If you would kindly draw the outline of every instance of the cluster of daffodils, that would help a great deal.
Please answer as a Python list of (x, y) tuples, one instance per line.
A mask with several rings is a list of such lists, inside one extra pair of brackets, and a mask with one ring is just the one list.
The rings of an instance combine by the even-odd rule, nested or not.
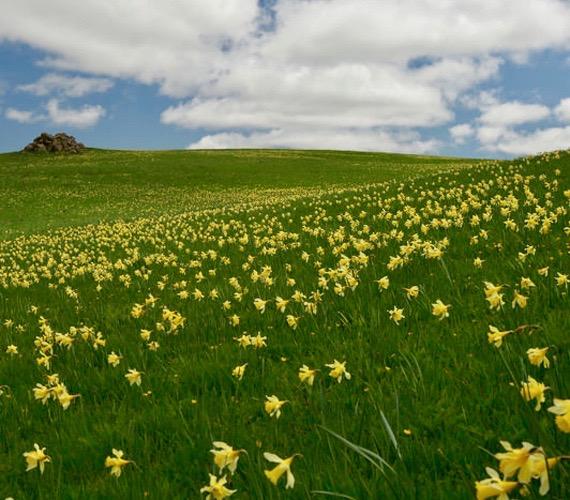
[(505, 451), (494, 455), (499, 462), (499, 470), (502, 476), (495, 470), (488, 467), (486, 470), (489, 478), (476, 482), (475, 488), (478, 500), (497, 497), (501, 500), (506, 500), (511, 492), (520, 487), (520, 495), (528, 495), (528, 487), (534, 479), (539, 481), (539, 494), (543, 496), (550, 491), (549, 473), (561, 460), (570, 458), (565, 456), (547, 457), (542, 447), (537, 447), (529, 442), (523, 442), (521, 448), (513, 448), (509, 442), (501, 441), (501, 444)]
[[(352, 376), (346, 369), (346, 361), (340, 362), (335, 359), (332, 363), (324, 365), (330, 369), (329, 376), (340, 383), (344, 380), (342, 379), (350, 380)], [(281, 400), (275, 395), (267, 396), (264, 405), (264, 410), (269, 416), (278, 419), (281, 415), (281, 408), (290, 401), (285, 400)], [(309, 386), (313, 386), (315, 377), (318, 370), (309, 368), (307, 365), (303, 365), (299, 370), (298, 375), (300, 381)], [(239, 369), (242, 367), (236, 367), (234, 371)]]
[(51, 374), (46, 376), (47, 381), (46, 384), (37, 383), (35, 388), (33, 390), (34, 398), (45, 405), (50, 399), (58, 402), (64, 410), (68, 409), (72, 401), (79, 397), (79, 394), (70, 394), (66, 386), (60, 380), (58, 374)]
[[(520, 488), (520, 495), (527, 495), (529, 486), (533, 479), (539, 481), (539, 494), (543, 496), (549, 492), (550, 488), (549, 472), (562, 460), (570, 459), (568, 456), (558, 456), (548, 457), (542, 447), (523, 442), (521, 448), (513, 448), (508, 441), (501, 441), (504, 452), (495, 454), (495, 458), (499, 460), (499, 471), (502, 475), (492, 468), (486, 468), (489, 478), (476, 482), (475, 487), (478, 500), (496, 497), (502, 500), (507, 500), (511, 492)], [(546, 393), (550, 388), (544, 384), (528, 374), (527, 380), (520, 383), (520, 394), (526, 402), (534, 402), (534, 411), (539, 412), (546, 401)], [(555, 424), (559, 431), (570, 434), (570, 399), (565, 400), (554, 398), (553, 405), (548, 408), (548, 412), (555, 414)], [(532, 333), (536, 327), (532, 325), (522, 325), (513, 330), (501, 330), (495, 326), (491, 325), (487, 334), (488, 342), (500, 349), (506, 337), (512, 334), (520, 334), (526, 331)], [(533, 347), (526, 350), (526, 355), (529, 363), (535, 367), (547, 369), (552, 365), (547, 355), (550, 347)], [(486, 300), (491, 304), (495, 303), (502, 308), (502, 287), (486, 282), (485, 287)], [(521, 287), (529, 289), (536, 286), (530, 278), (521, 278)], [(519, 303), (520, 308), (527, 306), (525, 301), (523, 306)], [(516, 301), (520, 299), (513, 299), (513, 309)]]
[[(248, 452), (242, 449), (236, 449), (224, 442), (214, 440), (212, 452), (216, 474), (209, 473), (209, 483), (201, 488), (200, 492), (206, 494), (206, 500), (217, 500), (227, 498), (237, 492), (237, 489), (230, 489), (230, 484), (238, 466), (238, 462), (241, 455)], [(300, 454), (296, 454), (284, 459), (273, 453), (265, 452), (263, 455), (268, 462), (278, 464), (271, 469), (263, 471), (266, 477), (273, 485), (277, 485), (282, 476), (286, 474), (286, 480), (285, 489), (293, 488), (295, 484), (295, 478), (291, 470), (292, 462)]]
[[(70, 377), (96, 376), (117, 386), (114, 396), (136, 406), (144, 380), (168, 403), (172, 387), (195, 390), (204, 399), (212, 397), (206, 376), (211, 371), (236, 404), (232, 409), (241, 418), (257, 417), (261, 432), (283, 432), (276, 419), (286, 420), (294, 408), (312, 404), (315, 386), (326, 385), (333, 401), (357, 390), (350, 371), (359, 379), (372, 363), (357, 356), (369, 356), (367, 338), (359, 333), (357, 349), (352, 336), (362, 318), (377, 317), (383, 335), (391, 336), (404, 346), (403, 330), (451, 331), (460, 338), (462, 324), (485, 317), (488, 342), (504, 353), (514, 351), (523, 335), (541, 330), (537, 307), (567, 308), (569, 277), (564, 242), (570, 232), (568, 225), (570, 190), (562, 191), (559, 175), (551, 171), (538, 175), (526, 171), (525, 163), (488, 163), (460, 175), (456, 170), (437, 176), (348, 188), (320, 189), (305, 199), (280, 197), (279, 201), (121, 222), (51, 231), (0, 242), (0, 291), (9, 298), (1, 323), (2, 359), (14, 374), (26, 369), (39, 371), (48, 381), (13, 393), (24, 411), (30, 391), (41, 404), (59, 403), (66, 411), (63, 418), (70, 419), (79, 407), (108, 410), (106, 398), (96, 398)], [(570, 433), (570, 404), (563, 385), (548, 373), (565, 358), (553, 356), (561, 348), (546, 338), (524, 347), (525, 374), (515, 380), (521, 411), (554, 422), (552, 432)], [(539, 480), (541, 493), (548, 491), (548, 472), (565, 458), (552, 452), (545, 442), (516, 449), (505, 448), (505, 455), (527, 457), (518, 468), (508, 467), (498, 453), (499, 467), (476, 485), (478, 498), (504, 497), (513, 491), (523, 493)], [(213, 445), (214, 467), (202, 492), (212, 499), (225, 498), (236, 493), (238, 459), (245, 453), (217, 440)], [(268, 481), (294, 487), (291, 467), (296, 455), (284, 459), (266, 451)], [(120, 449), (113, 449), (104, 464), (116, 478), (131, 462)], [(50, 458), (39, 445), (25, 455), (28, 467), (43, 470)], [(197, 377), (193, 365), (181, 362), (181, 351), (212, 364)], [(367, 396), (380, 398), (382, 377), (365, 377), (372, 388)], [(81, 405), (74, 403), (79, 395), (70, 393), (54, 371), (64, 374), (71, 386), (81, 387)], [(182, 385), (171, 367), (180, 362), (193, 380)], [(268, 373), (280, 380), (274, 389), (259, 382)], [(243, 415), (250, 406), (238, 404), (248, 398), (254, 401), (256, 415)], [(309, 410), (304, 417), (308, 426), (321, 424)], [(326, 358), (313, 347), (320, 339), (328, 349)], [(51, 412), (34, 402), (51, 425)], [(473, 303), (462, 296), (473, 292)], [(347, 347), (337, 347), (340, 337)], [(13, 386), (19, 381), (2, 381)]]
[[(23, 453), (27, 465), (26, 472), (37, 468), (43, 475), (46, 464), (51, 462), (51, 457), (45, 453), (47, 447), (41, 447), (35, 442), (33, 450)], [(121, 476), (122, 470), (126, 465), (133, 463), (132, 461), (124, 458), (124, 453), (122, 450), (112, 449), (112, 456), (107, 456), (104, 463), (104, 467), (110, 469), (109, 473), (117, 478)]]

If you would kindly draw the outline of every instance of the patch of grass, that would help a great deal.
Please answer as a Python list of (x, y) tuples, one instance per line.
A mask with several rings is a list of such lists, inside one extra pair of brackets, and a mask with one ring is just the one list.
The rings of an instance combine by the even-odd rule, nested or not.
[(391, 154), (324, 151), (280, 151), (250, 150), (206, 151), (167, 151), (147, 152), (89, 150), (79, 155), (60, 155), (12, 153), (0, 155), (0, 238), (58, 227), (161, 214), (173, 214), (191, 210), (232, 206), (248, 201), (254, 202), (269, 198), (283, 198), (299, 192), (306, 193), (328, 186), (352, 186), (394, 179), (403, 179), (409, 176), (455, 165), (461, 167), (473, 165), (475, 160)]
[[(272, 185), (268, 173), (250, 177), (244, 162), (243, 192), (250, 193), (258, 181), (280, 192), (279, 196), (252, 198), (202, 210), (173, 210), (134, 219), (144, 211), (139, 199), (119, 197), (121, 180), (108, 180), (116, 194), (105, 213), (111, 222), (77, 227), (81, 215), (60, 214), (54, 229), (0, 241), (0, 495), (18, 498), (198, 498), (211, 473), (222, 476), (213, 463), (212, 441), (222, 441), (245, 451), (228, 483), (237, 498), (473, 498), (475, 481), (485, 478), (485, 467), (500, 467), (493, 454), (503, 450), (499, 440), (542, 446), (547, 457), (570, 455), (570, 440), (547, 410), (555, 398), (570, 399), (568, 284), (563, 277), (570, 274), (568, 230), (570, 153), (559, 152), (525, 160), (477, 164), (421, 159), (402, 161), (401, 177), (380, 178), (394, 163), (361, 171), (337, 164), (335, 177), (325, 166), (328, 153), (271, 152), (275, 157), (323, 155), (321, 175), (297, 164)], [(292, 490), (271, 484), (263, 472), (275, 466), (264, 458), (264, 451), (286, 458), (298, 453), (291, 466), (297, 482)], [(80, 394), (65, 410), (58, 397), (64, 389), (54, 384), (46, 404), (35, 398), (33, 388), (55, 372), (70, 394)], [(568, 462), (564, 459), (550, 471), (550, 497), (569, 498)], [(521, 396), (521, 383), (531, 376), (548, 386), (540, 412)], [(36, 442), (52, 457), (42, 476), (37, 469), (26, 472), (23, 456)], [(113, 448), (123, 450), (130, 462), (117, 479), (103, 465)], [(549, 368), (530, 364), (527, 349), (548, 347)], [(486, 281), (499, 286), (504, 304), (493, 310), (485, 297)], [(271, 394), (285, 402), (279, 419), (269, 416), (263, 404)], [(199, 158), (240, 157), (254, 159), (259, 152), (199, 152)], [(499, 348), (487, 340), (490, 325), (509, 332)], [(351, 378), (330, 376), (333, 361), (345, 362)], [(149, 188), (153, 167), (137, 181), (158, 198), (165, 187)], [(313, 386), (300, 381), (299, 370), (303, 364), (316, 371)], [(265, 336), (266, 346), (240, 346), (236, 338)], [(142, 372), (141, 386), (130, 385), (125, 376), (130, 368)], [(449, 317), (435, 317), (432, 305), (439, 299), (448, 307)], [(132, 221), (111, 221), (128, 206)], [(516, 292), (528, 297), (525, 306), (511, 305)], [(49, 171), (55, 170), (58, 159), (39, 159)], [(397, 323), (389, 318), (394, 306), (405, 316)], [(242, 380), (232, 375), (234, 368), (247, 363)], [(538, 479), (528, 484), (531, 497), (538, 497)], [(113, 352), (122, 357), (115, 368), (107, 358)], [(195, 175), (191, 167), (175, 170), (179, 176)], [(103, 157), (124, 153), (92, 152)], [(407, 290), (417, 285), (417, 297)], [(134, 165), (120, 171), (137, 171)]]

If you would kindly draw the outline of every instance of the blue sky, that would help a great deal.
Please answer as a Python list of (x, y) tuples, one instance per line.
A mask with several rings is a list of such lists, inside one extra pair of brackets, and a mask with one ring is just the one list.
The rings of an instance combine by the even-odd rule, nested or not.
[(18, 150), (42, 131), (71, 133), (91, 147), (124, 149), (163, 149), (257, 147), (313, 148), (394, 151), (482, 157), (510, 157), (570, 147), (570, 4), (561, 0), (496, 1), (376, 0), (172, 0), (145, 3), (134, 12), (130, 0), (53, 0), (49, 2), (6, 0), (0, 22), (0, 151)]

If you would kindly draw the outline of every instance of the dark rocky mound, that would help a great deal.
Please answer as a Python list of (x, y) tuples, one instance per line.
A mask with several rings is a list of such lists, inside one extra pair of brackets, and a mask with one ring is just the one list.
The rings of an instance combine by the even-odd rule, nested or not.
[(35, 152), (62, 153), (80, 153), (85, 147), (82, 143), (78, 142), (74, 137), (64, 133), (58, 133), (54, 135), (42, 133), (23, 149), (23, 152)]

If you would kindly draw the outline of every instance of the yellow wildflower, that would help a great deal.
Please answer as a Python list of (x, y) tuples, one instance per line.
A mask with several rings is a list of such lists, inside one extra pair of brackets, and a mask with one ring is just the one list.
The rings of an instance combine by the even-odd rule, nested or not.
[(396, 325), (399, 325), (399, 321), (403, 319), (405, 319), (405, 315), (403, 314), (403, 310), (402, 308), (398, 308), (394, 305), (393, 309), (387, 311), (389, 314), (390, 319), (396, 323)]
[(550, 362), (546, 356), (548, 349), (550, 348), (546, 347), (541, 349), (539, 348), (529, 348), (527, 351), (527, 355), (530, 363), (536, 366), (540, 366), (541, 364), (546, 368), (550, 367)]
[(281, 415), (281, 407), (289, 401), (284, 400), (282, 401), (278, 399), (276, 395), (271, 396), (266, 396), (266, 400), (264, 404), (265, 411), (269, 414), (270, 417), (274, 417), (278, 419)]
[(291, 471), (291, 465), (294, 459), (298, 455), (294, 455), (288, 458), (283, 459), (272, 453), (264, 452), (264, 458), (270, 462), (278, 464), (274, 469), (264, 471), (266, 477), (270, 480), (272, 484), (276, 485), (283, 474), (286, 473), (287, 477), (286, 484), (286, 489), (294, 488), (295, 478)]
[(34, 443), (34, 450), (27, 452), (23, 453), (23, 455), (26, 460), (27, 466), (26, 471), (32, 470), (36, 468), (39, 468), (41, 475), (44, 472), (45, 464), (51, 462), (51, 458), (45, 454), (46, 447), (41, 448), (37, 443)]
[(496, 471), (490, 468), (486, 468), (486, 472), (490, 477), (481, 481), (477, 481), (475, 484), (477, 500), (484, 500), (490, 498), (497, 497), (501, 500), (508, 500), (508, 493), (518, 486), (518, 483), (514, 481), (506, 481), (501, 479)]
[(225, 442), (217, 441), (213, 442), (214, 449), (209, 451), (214, 455), (214, 463), (219, 469), (221, 473), (226, 466), (233, 475), (236, 470), (240, 454), (245, 450), (235, 450)]
[(208, 485), (201, 488), (200, 491), (202, 493), (208, 493), (206, 500), (221, 500), (230, 496), (234, 494), (238, 490), (230, 490), (225, 486), (227, 482), (226, 475), (218, 479), (215, 475), (209, 474), (210, 481)]
[(488, 340), (489, 343), (493, 343), (497, 348), (501, 347), (504, 337), (513, 332), (511, 331), (501, 331), (496, 327), (492, 325), (489, 325)]
[(528, 376), (528, 382), (522, 382), (521, 394), (523, 398), (527, 401), (536, 400), (535, 411), (540, 411), (541, 405), (545, 400), (545, 392), (548, 388), (544, 384), (537, 381), (532, 377)]
[(408, 288), (404, 288), (404, 291), (406, 291), (407, 298), (410, 299), (417, 298), (419, 294), (419, 287), (414, 285)]
[(351, 378), (351, 374), (346, 370), (346, 361), (342, 362), (342, 363), (334, 359), (333, 363), (324, 365), (332, 369), (330, 370), (329, 376), (337, 380), (338, 383), (342, 382), (343, 376), (348, 380), (352, 379)]
[(123, 467), (132, 462), (123, 458), (124, 453), (122, 450), (112, 449), (113, 456), (107, 456), (105, 460), (105, 468), (111, 468), (110, 474), (116, 477), (120, 477)]
[(316, 369), (310, 369), (305, 363), (299, 370), (298, 376), (299, 376), (300, 381), (305, 383), (311, 386), (313, 385), (315, 376), (317, 371)]
[(566, 433), (570, 433), (570, 399), (565, 400), (554, 398), (554, 405), (548, 408), (548, 411), (556, 415), (555, 421), (557, 426), (559, 430)]
[(108, 355), (107, 360), (108, 364), (112, 365), (113, 367), (117, 367), (120, 363), (122, 356), (118, 355), (113, 351)]
[(236, 366), (232, 371), (232, 376), (236, 378), (241, 381), (244, 375), (246, 367), (247, 367), (248, 363), (244, 363), (246, 364)]
[(439, 298), (435, 303), (432, 304), (432, 314), (437, 317), (438, 317), (439, 320), (443, 320), (445, 318), (449, 317), (449, 314), (448, 309), (452, 306), (444, 304)]
[(143, 374), (135, 369), (129, 369), (127, 374), (125, 374), (125, 377), (129, 382), (131, 386), (135, 384), (139, 386), (140, 386), (142, 382), (142, 381), (141, 375)]

